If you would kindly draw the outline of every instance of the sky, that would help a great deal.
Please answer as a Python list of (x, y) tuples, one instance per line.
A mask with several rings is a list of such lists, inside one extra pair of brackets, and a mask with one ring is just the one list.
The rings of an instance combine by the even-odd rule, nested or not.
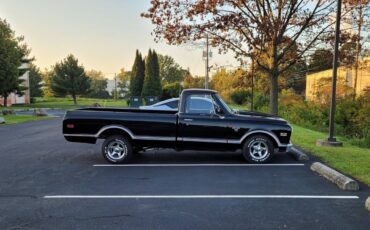
[[(27, 44), (32, 50), (31, 55), (36, 58), (35, 64), (42, 69), (48, 68), (65, 58), (69, 54), (75, 55), (87, 70), (93, 69), (102, 71), (110, 80), (122, 68), (129, 71), (133, 64), (136, 48), (146, 56), (149, 48), (155, 49), (158, 53), (172, 56), (183, 68), (189, 68), (192, 74), (204, 76), (205, 68), (202, 58), (202, 48), (196, 48), (188, 46), (170, 46), (164, 42), (156, 43), (151, 33), (154, 27), (149, 20), (140, 17), (140, 13), (148, 9), (150, 5), (150, 0), (0, 0), (0, 18), (6, 19), (18, 36), (23, 35)], [(219, 55), (217, 49), (213, 49), (213, 57), (209, 65), (224, 66), (237, 65), (232, 54)]]

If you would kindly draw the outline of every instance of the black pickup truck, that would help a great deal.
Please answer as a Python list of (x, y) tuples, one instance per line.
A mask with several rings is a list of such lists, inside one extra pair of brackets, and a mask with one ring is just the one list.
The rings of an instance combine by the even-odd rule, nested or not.
[(251, 112), (235, 112), (223, 101), (216, 91), (200, 89), (187, 89), (181, 93), (178, 111), (145, 110), (125, 108), (87, 108), (68, 111), (64, 117), (63, 126), (63, 133), (66, 140), (71, 142), (96, 143), (97, 139), (105, 139), (102, 148), (102, 153), (105, 159), (111, 163), (127, 163), (134, 153), (150, 148), (172, 148), (178, 150), (190, 149), (195, 150), (214, 150), (233, 151), (241, 149), (246, 160), (252, 163), (263, 163), (269, 161), (273, 156), (275, 152), (288, 152), (291, 146), (290, 139), (292, 128), (284, 119), (267, 114)]

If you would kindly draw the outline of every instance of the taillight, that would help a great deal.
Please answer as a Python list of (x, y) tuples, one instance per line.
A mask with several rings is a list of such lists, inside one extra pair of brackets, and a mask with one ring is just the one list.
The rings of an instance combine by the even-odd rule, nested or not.
[(66, 127), (72, 129), (74, 128), (74, 124), (67, 124)]

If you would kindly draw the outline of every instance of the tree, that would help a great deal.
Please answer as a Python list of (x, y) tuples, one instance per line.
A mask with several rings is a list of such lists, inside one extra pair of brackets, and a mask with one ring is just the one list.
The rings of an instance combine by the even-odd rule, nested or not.
[(163, 86), (162, 94), (161, 96), (161, 100), (165, 100), (171, 98), (179, 97), (183, 89), (183, 88), (180, 83), (181, 82), (173, 82), (175, 83), (170, 83)]
[(218, 70), (213, 74), (212, 79), (210, 83), (213, 89), (217, 90), (222, 97), (224, 99), (229, 102), (231, 102), (231, 96), (235, 91), (239, 91), (244, 90), (248, 87), (251, 87), (251, 78), (247, 78), (247, 74), (248, 75), (246, 70), (241, 68), (235, 70), (229, 71), (227, 71), (227, 70), (223, 68)]
[[(347, 66), (347, 67), (351, 66), (355, 63), (356, 49), (356, 42), (357, 38), (356, 35), (351, 32), (347, 30), (342, 30), (340, 34), (339, 44), (339, 55), (338, 60), (340, 65), (343, 66)], [(334, 32), (332, 33), (328, 33), (323, 40), (324, 40), (327, 45), (327, 46), (319, 48), (319, 50), (326, 50), (330, 51), (334, 50), (335, 40), (335, 34)]]
[(26, 88), (20, 84), (24, 81), (19, 77), (24, 73), (19, 68), (23, 60), (30, 52), (25, 43), (23, 43), (24, 39), (23, 37), (16, 37), (14, 32), (6, 21), (0, 18), (0, 96), (2, 96), (4, 100), (4, 106), (7, 106), (7, 99), (9, 95), (13, 92), (21, 96)]
[(30, 96), (31, 98), (36, 97), (41, 97), (43, 94), (42, 88), (43, 86), (42, 82), (43, 80), (42, 74), (39, 68), (33, 64), (31, 64), (31, 66), (29, 70), (29, 82)]
[(162, 89), (161, 84), (161, 80), (159, 76), (159, 65), (157, 53), (153, 50), (153, 51), (149, 50), (148, 55), (146, 58), (145, 63), (145, 76), (143, 88), (142, 92), (142, 96), (155, 96), (160, 97)]
[(126, 71), (122, 68), (117, 76), (118, 82), (117, 86), (118, 88), (118, 92), (121, 97), (127, 97), (129, 94), (130, 78), (132, 74), (132, 72), (130, 71)]
[(183, 84), (184, 89), (193, 88), (204, 88), (205, 78), (206, 77), (201, 77), (197, 76), (193, 77), (188, 70), (187, 72), (184, 79)]
[(71, 95), (75, 104), (77, 104), (77, 96), (82, 95), (86, 95), (89, 93), (91, 81), (89, 77), (86, 74), (83, 66), (78, 64), (78, 59), (72, 55), (68, 55), (65, 59), (58, 63), (54, 66), (51, 78), (51, 88), (56, 96), (62, 96)]
[(329, 16), (332, 12), (336, 1), (322, 0), (315, 1), (305, 0), (292, 0), (288, 1), (274, 0), (258, 1), (236, 0), (152, 0), (150, 9), (141, 16), (151, 19), (152, 23), (156, 25), (154, 32), (157, 41), (163, 39), (174, 46), (191, 41), (203, 39), (208, 36), (213, 46), (218, 46), (221, 52), (233, 51), (237, 59), (241, 61), (248, 57), (257, 60), (263, 55), (268, 61), (264, 63), (257, 61), (258, 66), (269, 75), (270, 89), (270, 113), (278, 114), (278, 77), (294, 65), (298, 58), (288, 58), (290, 50), (297, 46), (297, 54), (300, 58), (310, 49), (316, 46), (324, 32), (331, 28), (332, 22)]
[(43, 69), (45, 70), (42, 73), (42, 78), (43, 82), (42, 93), (44, 97), (53, 97), (54, 95), (54, 94), (51, 88), (51, 81), (52, 71), (47, 69)]
[(108, 82), (104, 75), (101, 71), (93, 70), (91, 70), (87, 72), (87, 76), (90, 77), (91, 81), (90, 88), (89, 96), (93, 98), (109, 98), (110, 96), (108, 91), (107, 90), (106, 91)]
[(331, 69), (332, 68), (333, 60), (333, 52), (329, 49), (318, 49), (314, 51), (314, 52), (310, 57), (308, 67), (309, 68), (309, 72), (316, 72), (324, 70)]
[(353, 99), (357, 98), (356, 97), (356, 93), (357, 83), (359, 64), (359, 60), (361, 53), (364, 49), (364, 44), (363, 40), (361, 36), (362, 33), (367, 33), (367, 27), (363, 32), (364, 26), (365, 24), (366, 26), (366, 19), (368, 24), (369, 22), (370, 24), (370, 14), (368, 13), (370, 9), (370, 1), (368, 0), (345, 0), (344, 2), (344, 6), (349, 9), (351, 13), (349, 19), (349, 20), (351, 24), (355, 24), (355, 27), (357, 27), (357, 31), (355, 37), (355, 54), (354, 59), (355, 65), (354, 88)]
[(142, 94), (143, 84), (144, 84), (145, 70), (145, 63), (140, 52), (137, 49), (134, 63), (132, 69), (131, 73), (130, 86), (130, 94), (133, 96), (138, 96)]
[(159, 73), (161, 81), (165, 84), (173, 83), (178, 82), (182, 82), (186, 73), (186, 70), (182, 69), (181, 66), (177, 63), (175, 61), (171, 56), (165, 55), (160, 55), (159, 53), (158, 57), (159, 65)]
[(302, 95), (306, 94), (305, 93), (306, 83), (307, 68), (308, 68), (307, 64), (305, 60), (299, 60), (287, 71), (283, 74), (283, 79), (285, 79), (285, 89), (293, 89), (295, 93)]

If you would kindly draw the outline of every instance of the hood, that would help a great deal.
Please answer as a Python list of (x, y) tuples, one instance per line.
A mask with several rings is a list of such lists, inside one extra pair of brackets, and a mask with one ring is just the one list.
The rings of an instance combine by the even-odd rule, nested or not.
[(250, 111), (240, 110), (242, 111), (238, 111), (237, 114), (242, 115), (257, 116), (266, 117), (268, 117), (281, 118), (275, 115), (260, 112)]
[(264, 118), (266, 119), (280, 121), (287, 122), (286, 120), (278, 116), (270, 114), (260, 112), (248, 111), (239, 111), (235, 114), (241, 116), (245, 116), (259, 118)]

